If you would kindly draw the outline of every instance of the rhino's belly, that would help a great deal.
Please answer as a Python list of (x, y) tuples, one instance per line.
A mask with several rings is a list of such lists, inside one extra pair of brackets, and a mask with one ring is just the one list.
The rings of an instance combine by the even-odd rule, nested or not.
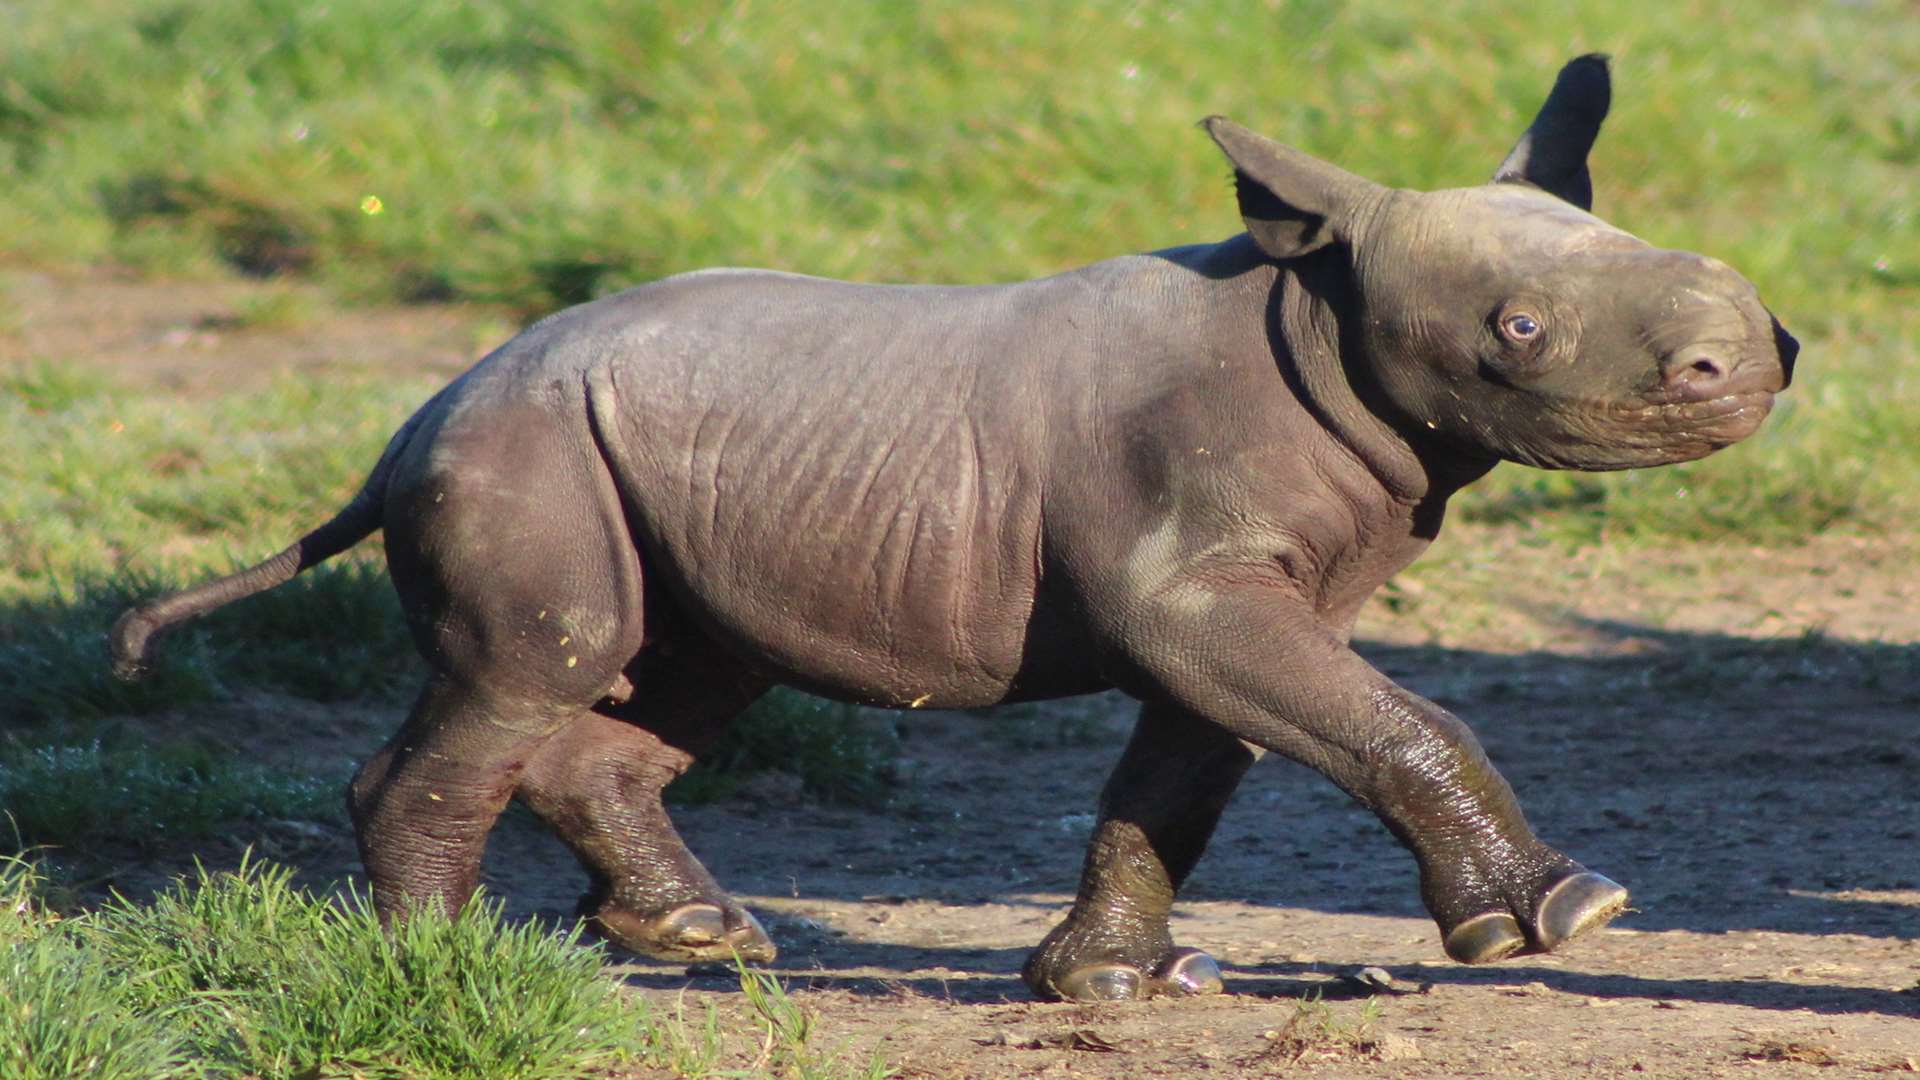
[(678, 621), (690, 624), (777, 678), (825, 695), (869, 704), (914, 707), (963, 707), (1075, 692), (1096, 679), (1083, 663), (1085, 651), (1059, 648), (1067, 634), (1046, 630), (1034, 641), (1036, 596), (1032, 580), (1010, 581), (1004, 566), (985, 556), (952, 522), (925, 511), (824, 533), (777, 536), (775, 529), (722, 544), (667, 540), (648, 556), (650, 575), (673, 595)]

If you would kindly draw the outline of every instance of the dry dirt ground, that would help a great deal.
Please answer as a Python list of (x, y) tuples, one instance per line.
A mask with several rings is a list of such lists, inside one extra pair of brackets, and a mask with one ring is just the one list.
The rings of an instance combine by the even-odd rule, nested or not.
[[(1472, 969), (1447, 962), (1418, 900), (1412, 863), (1372, 818), (1311, 772), (1270, 758), (1250, 773), (1176, 911), (1176, 936), (1220, 958), (1230, 992), (1221, 998), (1090, 1007), (1031, 1003), (1017, 976), (1021, 960), (1070, 902), (1097, 790), (1126, 733), (1127, 703), (1103, 696), (1016, 719), (932, 713), (886, 714), (902, 741), (900, 797), (889, 810), (859, 811), (808, 803), (777, 775), (724, 802), (676, 814), (693, 849), (762, 916), (784, 951), (775, 968), (820, 1022), (814, 1042), (860, 1059), (877, 1050), (906, 1077), (1279, 1075), (1780, 1077), (1920, 1072), (1920, 590), (1911, 538), (1825, 536), (1786, 551), (1675, 544), (1568, 548), (1525, 528), (1450, 527), (1433, 553), (1367, 610), (1358, 635), (1374, 663), (1472, 723), (1545, 839), (1634, 890), (1634, 910), (1563, 953)], [(298, 330), (225, 335), (218, 317), (233, 291), (91, 282), (43, 290), (43, 305), (0, 353), (72, 356), (187, 392), (281, 365), (331, 364), (347, 341), (357, 362), (456, 370), (499, 316), (468, 312), (335, 313)], [(203, 714), (151, 720), (155, 730), (242, 732), (259, 756), (346, 768), (397, 723), (397, 711), (249, 700)], [(517, 812), (494, 834), (488, 883), (518, 913), (565, 917), (581, 882), (564, 851)], [(743, 1001), (733, 977), (630, 961), (618, 971), (654, 1003), (741, 1024)], [(264, 840), (322, 884), (358, 870), (344, 833), (299, 829)], [(123, 868), (118, 882), (136, 890), (184, 864)], [(1392, 976), (1384, 991), (1347, 977), (1370, 966)], [(139, 359), (172, 339), (185, 357)]]

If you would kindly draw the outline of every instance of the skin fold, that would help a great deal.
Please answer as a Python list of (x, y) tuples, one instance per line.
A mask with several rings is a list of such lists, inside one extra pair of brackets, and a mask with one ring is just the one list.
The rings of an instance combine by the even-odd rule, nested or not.
[(1311, 766), (1372, 810), (1413, 855), (1446, 952), (1467, 963), (1550, 949), (1614, 916), (1626, 891), (1535, 838), (1509, 788), (1462, 721), (1372, 669), (1347, 643), (1361, 603), (1433, 541), (1448, 497), (1504, 459), (1549, 468), (1620, 469), (1695, 459), (1751, 434), (1787, 382), (1797, 347), (1741, 276), (1710, 257), (1656, 248), (1591, 216), (1587, 155), (1609, 103), (1604, 57), (1567, 64), (1539, 116), (1486, 186), (1427, 193), (1385, 188), (1215, 117), (1205, 127), (1232, 163), (1245, 232), (1221, 242), (1117, 258), (1035, 282), (975, 287), (862, 285), (746, 269), (685, 274), (561, 312), (526, 330), (433, 398), (397, 432), (360, 494), (335, 518), (267, 562), (128, 612), (112, 634), (117, 671), (136, 674), (162, 628), (278, 583), (383, 528), (391, 573), (430, 676), (404, 727), (354, 778), (349, 802), (376, 903), (391, 918), (422, 904), (456, 911), (473, 891), (486, 835), (507, 800), (519, 797), (566, 841), (590, 876), (581, 914), (616, 943), (656, 957), (772, 959), (774, 944), (680, 842), (659, 796), (749, 702), (777, 683), (878, 707), (970, 707), (1120, 688), (1143, 702), (1139, 724), (1104, 790), (1075, 908), (1027, 960), (1024, 978), (1041, 997), (1104, 999), (1220, 990), (1213, 960), (1172, 942), (1167, 914), (1241, 776), (1267, 750)]

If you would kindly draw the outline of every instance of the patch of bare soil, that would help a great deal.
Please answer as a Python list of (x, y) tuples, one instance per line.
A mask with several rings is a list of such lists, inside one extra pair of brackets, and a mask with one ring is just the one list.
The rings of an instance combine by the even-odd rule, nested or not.
[(128, 384), (190, 395), (220, 393), (256, 385), (287, 371), (314, 373), (365, 370), (456, 375), (513, 333), (516, 324), (499, 311), (465, 305), (432, 305), (332, 310), (317, 289), (246, 281), (204, 282), (151, 281), (103, 270), (76, 276), (19, 270), (6, 273), (0, 284), (0, 364), (28, 361), (77, 362), (108, 368)]
[[(1708, 546), (1562, 549), (1522, 530), (1450, 527), (1435, 553), (1370, 606), (1358, 635), (1373, 662), (1473, 724), (1545, 839), (1634, 890), (1634, 910), (1562, 953), (1470, 969), (1447, 961), (1418, 899), (1413, 863), (1377, 823), (1314, 773), (1270, 757), (1248, 776), (1176, 911), (1176, 935), (1221, 959), (1230, 992), (1219, 998), (1095, 1006), (1032, 1003), (1017, 976), (1022, 959), (1070, 903), (1098, 789), (1123, 740), (1130, 708), (1114, 697), (1089, 738), (1035, 748), (1032, 728), (952, 713), (894, 714), (907, 759), (900, 803), (876, 813), (805, 804), (777, 781), (676, 816), (691, 845), (764, 919), (784, 951), (776, 969), (820, 1020), (819, 1045), (880, 1053), (907, 1077), (1282, 1075), (1779, 1077), (1920, 1072), (1920, 584), (1907, 543), (1828, 536), (1787, 552)], [(435, 310), (338, 316), (270, 342), (169, 345), (183, 306), (91, 285), (83, 309), (57, 308), (91, 326), (70, 350), (15, 340), (9, 350), (94, 357), (162, 385), (211, 386), (263, 355), (298, 364), (300, 334), (311, 334), (317, 364), (362, 351), (377, 362), (460, 368), (472, 354), (470, 321), (440, 350)], [(202, 714), (150, 720), (156, 732), (233, 733), (253, 756), (345, 771), (398, 722), (398, 711), (255, 700)], [(583, 880), (564, 851), (523, 814), (510, 813), (492, 840), (488, 882), (520, 914), (567, 918)], [(636, 960), (618, 969), (640, 995), (739, 1018), (742, 999), (734, 979)], [(358, 869), (347, 834), (309, 827), (272, 831), (266, 853), (300, 863), (313, 883), (337, 883)], [(126, 865), (114, 882), (137, 893), (186, 865)], [(197, 290), (187, 310), (218, 306)]]

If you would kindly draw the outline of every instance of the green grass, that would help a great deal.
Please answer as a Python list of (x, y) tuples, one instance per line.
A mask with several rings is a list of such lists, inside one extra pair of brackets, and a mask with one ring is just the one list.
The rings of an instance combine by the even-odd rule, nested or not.
[[(1431, 187), (1479, 182), (1502, 155), (1566, 56), (1601, 48), (1617, 57), (1615, 112), (1594, 156), (1600, 213), (1659, 244), (1709, 251), (1743, 269), (1807, 345), (1801, 381), (1759, 439), (1704, 463), (1640, 476), (1556, 477), (1505, 468), (1460, 503), (1471, 518), (1542, 526), (1583, 538), (1739, 536), (1774, 543), (1830, 527), (1890, 530), (1920, 514), (1920, 431), (1909, 420), (1920, 407), (1920, 89), (1920, 24), (1898, 0), (1808, 6), (1789, 0), (1689, 0), (1661, 11), (1588, 0), (1521, 7), (1457, 0), (1412, 9), (1383, 0), (1234, 0), (1188, 9), (1110, 0), (1043, 6), (941, 0), (915, 5), (570, 2), (394, 5), (352, 0), (317, 6), (288, 0), (27, 0), (0, 46), (0, 231), (13, 258), (44, 265), (120, 262), (161, 274), (269, 274), (320, 282), (335, 295), (376, 299), (479, 298), (539, 311), (672, 272), (710, 265), (761, 265), (866, 280), (1002, 281), (1044, 274), (1120, 252), (1217, 238), (1237, 230), (1220, 159), (1192, 123), (1219, 111), (1390, 184)], [(62, 430), (67, 454), (25, 432), (8, 443), (16, 463), (50, 456), (67, 487), (132, 497), (61, 496), (92, 511), (62, 544), (101, 566), (140, 513), (202, 538), (270, 532), (354, 480), (369, 460), (363, 417), (384, 434), (413, 388), (361, 389), (360, 402), (308, 401), (317, 444), (297, 489), (278, 482), (285, 460), (245, 484), (260, 442), (181, 428), (113, 441), (94, 423)], [(6, 380), (22, 408), (101, 414), (84, 379), (41, 366)], [(0, 532), (0, 577), (62, 572), (74, 563)], [(139, 442), (153, 467), (136, 485), (102, 483), (93, 466), (125, 462), (110, 442)], [(271, 298), (240, 319), (269, 325), (310, 315)], [(0, 506), (0, 520), (33, 519), (49, 507)]]
[(133, 740), (105, 746), (99, 741), (77, 745), (10, 746), (0, 750), (0, 807), (16, 845), (57, 847), (86, 856), (105, 846), (148, 852), (184, 842), (203, 841), (236, 824), (283, 820), (333, 819), (340, 816), (340, 782), (293, 775), (238, 760), (229, 752), (176, 743), (155, 746)]
[[(1709, 248), (1746, 268), (1817, 327), (1920, 281), (1913, 202), (1920, 137), (1910, 83), (1920, 32), (1895, 0), (1813, 10), (1787, 1), (1684, 3), (1658, 16), (1591, 0), (1514, 9), (1492, 4), (1232, 0), (1190, 12), (1109, 0), (1041, 8), (948, 1), (913, 5), (530, 2), (393, 6), (354, 0), (317, 7), (288, 0), (85, 2), (27, 2), (1, 55), (0, 162), (25, 190), (0, 219), (22, 253), (44, 260), (132, 258), (314, 276), (382, 297), (441, 292), (546, 307), (675, 270), (743, 261), (855, 277), (982, 280), (1031, 276), (1134, 247), (1212, 238), (1235, 230), (1221, 163), (1192, 123), (1222, 111), (1386, 181), (1422, 188), (1479, 181), (1499, 159), (1566, 56), (1600, 47), (1619, 58), (1617, 111), (1596, 163), (1604, 209), (1656, 239)], [(1840, 296), (1839, 280), (1869, 288), (1838, 311), (1800, 301)]]
[(307, 1070), (403, 1077), (571, 1077), (619, 1058), (633, 1021), (613, 983), (601, 976), (599, 956), (536, 924), (511, 925), (491, 903), (477, 902), (458, 919), (421, 914), (386, 936), (365, 903), (332, 904), (292, 886), (288, 870), (246, 866), (233, 875), (199, 874), (143, 906), (122, 902), (102, 911), (89, 939), (105, 968), (128, 982), (134, 1006), (156, 1014), (187, 1006), (181, 1022), (195, 1055), (238, 1075), (291, 1076)]
[(344, 377), (323, 382), (282, 375), (262, 389), (191, 401), (126, 385), (103, 372), (77, 365), (42, 363), (0, 371), (0, 585), (0, 599), (51, 597), (84, 577), (112, 574), (132, 563), (150, 574), (186, 574), (264, 557), (328, 517), (358, 489), (395, 427), (438, 386), (417, 378)]
[(64, 935), (50, 933), (0, 950), (0, 1074), (12, 1080), (66, 1080), (80, 1076), (105, 1080), (158, 1080), (187, 1074), (180, 1041), (160, 1016), (136, 1014), (124, 1005), (118, 979), (96, 966)]
[(99, 1080), (161, 1080), (186, 1075), (183, 1042), (164, 1016), (136, 1011), (128, 1003), (125, 985), (116, 974), (93, 961), (74, 934), (42, 904), (44, 884), (32, 864), (17, 858), (0, 858), (0, 1075), (13, 1080), (63, 1080), (82, 1076)]
[(82, 580), (70, 592), (43, 599), (0, 600), (0, 679), (12, 692), (7, 704), (17, 723), (39, 725), (93, 721), (113, 716), (141, 714), (224, 699), (241, 689), (266, 689), (318, 701), (393, 698), (416, 683), (420, 665), (382, 566), (362, 561), (343, 561), (318, 567), (282, 587), (188, 623), (161, 640), (160, 658), (146, 676), (132, 683), (113, 679), (105, 665), (105, 632), (120, 612), (178, 582), (132, 573)]
[(57, 364), (42, 360), (0, 372), (0, 399), (31, 414), (65, 413), (83, 403), (103, 395), (110, 384), (104, 375), (92, 369)]
[(79, 917), (60, 919), (43, 906), (45, 883), (28, 861), (0, 859), (0, 1075), (28, 1080), (80, 1077), (120, 1080), (200, 1077), (525, 1078), (571, 1078), (634, 1065), (692, 1078), (753, 1075), (812, 1080), (881, 1080), (890, 1073), (877, 1058), (860, 1064), (817, 1044), (814, 1016), (769, 975), (740, 971), (747, 1024), (729, 1031), (709, 1004), (702, 1024), (628, 996), (601, 972), (601, 952), (537, 924), (511, 924), (484, 898), (455, 919), (425, 911), (387, 933), (360, 897), (331, 900), (294, 886), (288, 869), (248, 862), (232, 873), (197, 872), (144, 905), (121, 900)]
[(1916, 284), (1913, 166), (1920, 152), (1909, 81), (1920, 33), (1895, 0), (1813, 10), (1791, 2), (1687, 2), (1656, 16), (1592, 0), (1519, 9), (1457, 0), (1410, 11), (1397, 3), (1233, 0), (1187, 11), (1109, 0), (1043, 7), (946, 1), (911, 6), (609, 2), (388, 5), (354, 0), (318, 7), (286, 0), (36, 2), (26, 4), (0, 57), (0, 161), (25, 189), (0, 219), (23, 253), (45, 260), (117, 258), (311, 275), (378, 296), (462, 294), (545, 307), (678, 269), (742, 261), (856, 277), (1010, 279), (1106, 255), (1117, 240), (1150, 247), (1233, 231), (1222, 166), (1192, 123), (1223, 111), (1389, 182), (1425, 187), (1479, 181), (1497, 161), (1567, 55), (1600, 47), (1620, 58), (1619, 111), (1598, 163), (1604, 202), (1624, 223), (1672, 241), (1706, 244), (1753, 271), (1792, 307), (1842, 277), (1883, 290)]

